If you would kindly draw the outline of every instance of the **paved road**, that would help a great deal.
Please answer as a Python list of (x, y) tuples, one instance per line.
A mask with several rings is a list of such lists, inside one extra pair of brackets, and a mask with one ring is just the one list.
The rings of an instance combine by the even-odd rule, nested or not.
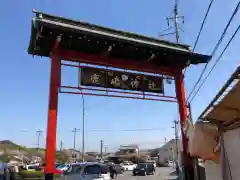
[(173, 168), (169, 167), (159, 167), (156, 169), (156, 173), (154, 175), (142, 176), (133, 176), (131, 171), (124, 172), (123, 174), (118, 176), (116, 180), (176, 180), (177, 176), (173, 174), (175, 173), (171, 173), (175, 170)]

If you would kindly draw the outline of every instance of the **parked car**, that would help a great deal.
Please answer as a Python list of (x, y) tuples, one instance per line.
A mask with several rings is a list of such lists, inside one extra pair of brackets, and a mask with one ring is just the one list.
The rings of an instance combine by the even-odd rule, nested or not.
[(152, 163), (156, 169), (156, 161), (154, 160), (147, 160), (146, 163)]
[[(61, 170), (56, 168), (54, 174), (59, 175), (60, 175), (64, 172)], [(46, 171), (44, 166), (41, 170), (45, 175), (45, 171)]]
[(130, 162), (125, 162), (120, 164), (124, 169), (124, 171), (131, 171), (135, 168), (136, 168), (137, 165)]
[(63, 165), (59, 165), (59, 166), (55, 168), (62, 171), (66, 171), (68, 168), (69, 170), (70, 164), (61, 164)]
[(110, 161), (106, 162), (103, 163), (109, 165), (112, 165), (116, 164)]
[(60, 177), (60, 180), (66, 180), (64, 179), (73, 180), (109, 180), (111, 179), (110, 175), (110, 171), (108, 167), (105, 165), (97, 163), (76, 163), (74, 164), (70, 164), (70, 167), (65, 171), (63, 173)]
[(155, 172), (155, 168), (153, 163), (142, 163), (138, 164), (136, 168), (133, 170), (133, 174), (134, 176), (139, 175), (143, 175), (154, 174)]
[(32, 164), (28, 164), (24, 166), (24, 169), (28, 170), (26, 171), (31, 171), (40, 170), (41, 164), (39, 163), (36, 163)]
[(110, 176), (113, 180), (114, 179), (116, 178), (118, 174), (122, 174), (124, 172), (124, 168), (119, 165), (112, 164), (108, 164), (108, 167), (110, 171)]
[(115, 164), (113, 165), (115, 170), (116, 170), (117, 174), (122, 174), (124, 171), (124, 167), (123, 167), (119, 164)]
[(65, 165), (61, 163), (55, 163), (55, 168), (57, 168), (62, 165)]

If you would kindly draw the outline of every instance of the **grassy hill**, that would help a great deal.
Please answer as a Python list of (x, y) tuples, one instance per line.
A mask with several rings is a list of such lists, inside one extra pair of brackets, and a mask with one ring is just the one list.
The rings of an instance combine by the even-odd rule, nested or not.
[(0, 142), (0, 150), (3, 151), (15, 150), (19, 150), (22, 151), (20, 150), (27, 151), (27, 148), (24, 147), (16, 144), (11, 141), (7, 140), (3, 140), (1, 141)]
[[(5, 153), (4, 154), (0, 156), (0, 162), (2, 158), (6, 159), (6, 156), (12, 159), (11, 157), (14, 155), (22, 155), (28, 158), (29, 159), (34, 156), (39, 156), (43, 158), (44, 158), (45, 151), (46, 150), (42, 148), (36, 149), (38, 148), (29, 148), (21, 146), (12, 142), (13, 141), (8, 140), (4, 140), (0, 141), (0, 151)], [(67, 154), (62, 152), (56, 152), (56, 159), (60, 162), (66, 161), (68, 158)], [(4, 157), (1, 157), (2, 156)]]
[(33, 156), (38, 156), (43, 157), (45, 152), (45, 150), (40, 148), (38, 151), (37, 148), (28, 148), (17, 144), (12, 142), (13, 141), (7, 140), (3, 140), (1, 141), (0, 142), (0, 151), (3, 152), (5, 153), (3, 154), (14, 155), (23, 155), (29, 158), (31, 158)]

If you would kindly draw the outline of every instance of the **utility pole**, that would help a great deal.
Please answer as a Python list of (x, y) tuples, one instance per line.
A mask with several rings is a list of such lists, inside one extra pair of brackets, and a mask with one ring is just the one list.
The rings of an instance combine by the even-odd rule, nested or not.
[(140, 149), (138, 144), (137, 148), (137, 152), (138, 162), (139, 165), (140, 159)]
[(74, 128), (72, 132), (73, 132), (73, 148), (74, 152), (76, 149), (76, 132), (77, 132), (81, 129), (75, 128)]
[(164, 137), (164, 143), (167, 144), (167, 139), (168, 138)]
[(73, 132), (73, 149), (72, 156), (75, 163), (76, 159), (76, 153), (75, 155), (76, 147), (76, 132), (77, 132), (81, 129), (75, 128), (74, 128), (72, 132)]
[(40, 137), (43, 131), (39, 129), (36, 131), (37, 135), (37, 152), (39, 152), (40, 144)]
[(179, 154), (178, 156), (179, 151), (178, 146), (178, 141), (179, 137), (178, 139), (178, 133), (177, 126), (179, 123), (179, 121), (175, 120), (172, 122), (174, 123), (174, 127), (173, 127), (175, 131), (175, 155), (176, 153), (175, 160), (175, 166), (177, 174), (179, 174), (178, 167), (178, 160)]
[[(196, 157), (191, 158), (193, 159), (193, 164), (194, 174), (194, 178), (195, 180), (199, 180), (200, 178), (200, 171), (198, 163), (198, 158)], [(188, 117), (191, 122), (192, 123), (193, 123), (193, 119), (192, 114), (191, 104), (189, 102), (187, 106), (189, 113)]]
[(174, 13), (173, 17), (167, 17), (166, 19), (169, 27), (170, 21), (174, 23), (175, 31), (176, 38), (176, 42), (179, 43), (179, 28), (180, 30), (179, 24), (179, 20), (182, 20), (182, 23), (184, 23), (184, 16), (179, 16), (178, 11), (178, 0), (175, 0), (174, 9)]
[(107, 152), (108, 147), (106, 146), (104, 147), (105, 151), (105, 155)]
[(103, 140), (101, 140), (100, 143), (100, 155), (102, 161), (103, 155)]
[(62, 152), (63, 145), (63, 141), (61, 139), (60, 144), (60, 152)]

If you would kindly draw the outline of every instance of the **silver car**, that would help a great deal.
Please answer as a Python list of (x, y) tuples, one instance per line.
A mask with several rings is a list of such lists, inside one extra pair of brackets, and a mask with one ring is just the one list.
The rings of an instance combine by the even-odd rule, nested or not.
[(110, 180), (110, 172), (107, 166), (102, 164), (96, 163), (76, 163), (74, 164), (70, 164), (70, 166), (68, 170), (64, 171), (62, 175), (60, 176), (60, 180)]

